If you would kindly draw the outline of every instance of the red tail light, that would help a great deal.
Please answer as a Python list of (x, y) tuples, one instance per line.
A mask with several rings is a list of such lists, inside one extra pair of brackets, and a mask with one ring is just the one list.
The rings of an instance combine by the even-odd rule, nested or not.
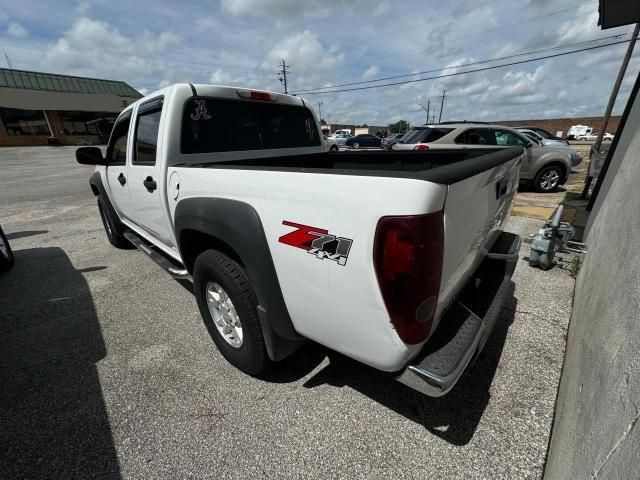
[(414, 146), (413, 150), (424, 151), (429, 150), (430, 148), (428, 145), (424, 144), (416, 144), (418, 145)]
[(396, 216), (382, 217), (378, 222), (374, 245), (374, 263), (378, 281), (384, 301), (392, 323), (403, 341), (408, 344), (420, 343), (427, 338), (432, 325), (437, 303), (442, 271), (444, 236), (443, 211), (430, 214), (414, 216)]

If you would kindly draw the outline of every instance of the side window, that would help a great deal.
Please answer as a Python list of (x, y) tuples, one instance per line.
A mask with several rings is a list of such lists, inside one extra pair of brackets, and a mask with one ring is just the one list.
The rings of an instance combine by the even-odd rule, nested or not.
[(467, 130), (460, 135), (456, 138), (455, 142), (459, 144), (474, 145), (496, 145), (496, 138), (491, 130), (486, 128), (473, 128)]
[[(135, 146), (135, 152), (132, 164), (154, 165), (156, 161), (156, 154), (157, 148), (159, 127), (162, 110), (161, 103), (155, 102), (153, 107), (144, 109), (144, 106), (139, 107), (144, 110), (137, 115)], [(158, 103), (157, 107), (155, 103)]]
[(527, 147), (527, 140), (515, 133), (510, 131), (504, 130), (495, 130), (495, 140), (497, 145), (504, 146), (518, 146)]
[(131, 118), (128, 114), (125, 118), (118, 119), (113, 128), (106, 154), (107, 165), (124, 165), (126, 162), (127, 146), (128, 134)]

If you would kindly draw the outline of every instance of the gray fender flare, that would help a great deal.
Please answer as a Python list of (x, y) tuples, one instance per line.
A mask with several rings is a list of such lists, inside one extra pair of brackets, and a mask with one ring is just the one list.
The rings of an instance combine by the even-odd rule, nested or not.
[(193, 231), (208, 235), (224, 243), (237, 253), (246, 270), (258, 298), (258, 313), (269, 357), (275, 361), (285, 358), (305, 340), (295, 331), (284, 300), (271, 254), (259, 215), (251, 205), (241, 201), (218, 198), (186, 198), (177, 204), (175, 214), (175, 233), (181, 255), (188, 270), (193, 274), (193, 255), (186, 251), (183, 234), (188, 231)]

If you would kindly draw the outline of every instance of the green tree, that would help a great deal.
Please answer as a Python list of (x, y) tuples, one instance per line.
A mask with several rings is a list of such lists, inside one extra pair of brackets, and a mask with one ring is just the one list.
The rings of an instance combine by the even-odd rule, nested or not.
[(404, 120), (400, 120), (397, 122), (389, 125), (389, 130), (390, 128), (391, 133), (403, 133), (410, 129), (409, 122), (408, 122)]
[(325, 119), (321, 119), (320, 121), (321, 125), (327, 125), (327, 123)]

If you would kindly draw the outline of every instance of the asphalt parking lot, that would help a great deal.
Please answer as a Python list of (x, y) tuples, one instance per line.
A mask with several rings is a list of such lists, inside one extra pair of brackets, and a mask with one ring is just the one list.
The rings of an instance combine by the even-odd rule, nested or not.
[[(15, 269), (0, 276), (0, 422), (1, 478), (433, 478), (536, 479), (542, 473), (563, 356), (574, 285), (566, 260), (547, 273), (527, 266), (528, 245), (524, 243), (514, 277), (513, 297), (504, 309), (485, 351), (448, 396), (437, 400), (421, 396), (384, 374), (309, 343), (263, 380), (248, 377), (224, 362), (208, 335), (188, 286), (174, 281), (139, 251), (114, 249), (106, 240), (88, 181), (92, 168), (76, 165), (71, 147), (0, 148), (0, 222), (15, 249)], [(536, 232), (542, 221), (513, 216), (506, 228), (526, 236)]]

